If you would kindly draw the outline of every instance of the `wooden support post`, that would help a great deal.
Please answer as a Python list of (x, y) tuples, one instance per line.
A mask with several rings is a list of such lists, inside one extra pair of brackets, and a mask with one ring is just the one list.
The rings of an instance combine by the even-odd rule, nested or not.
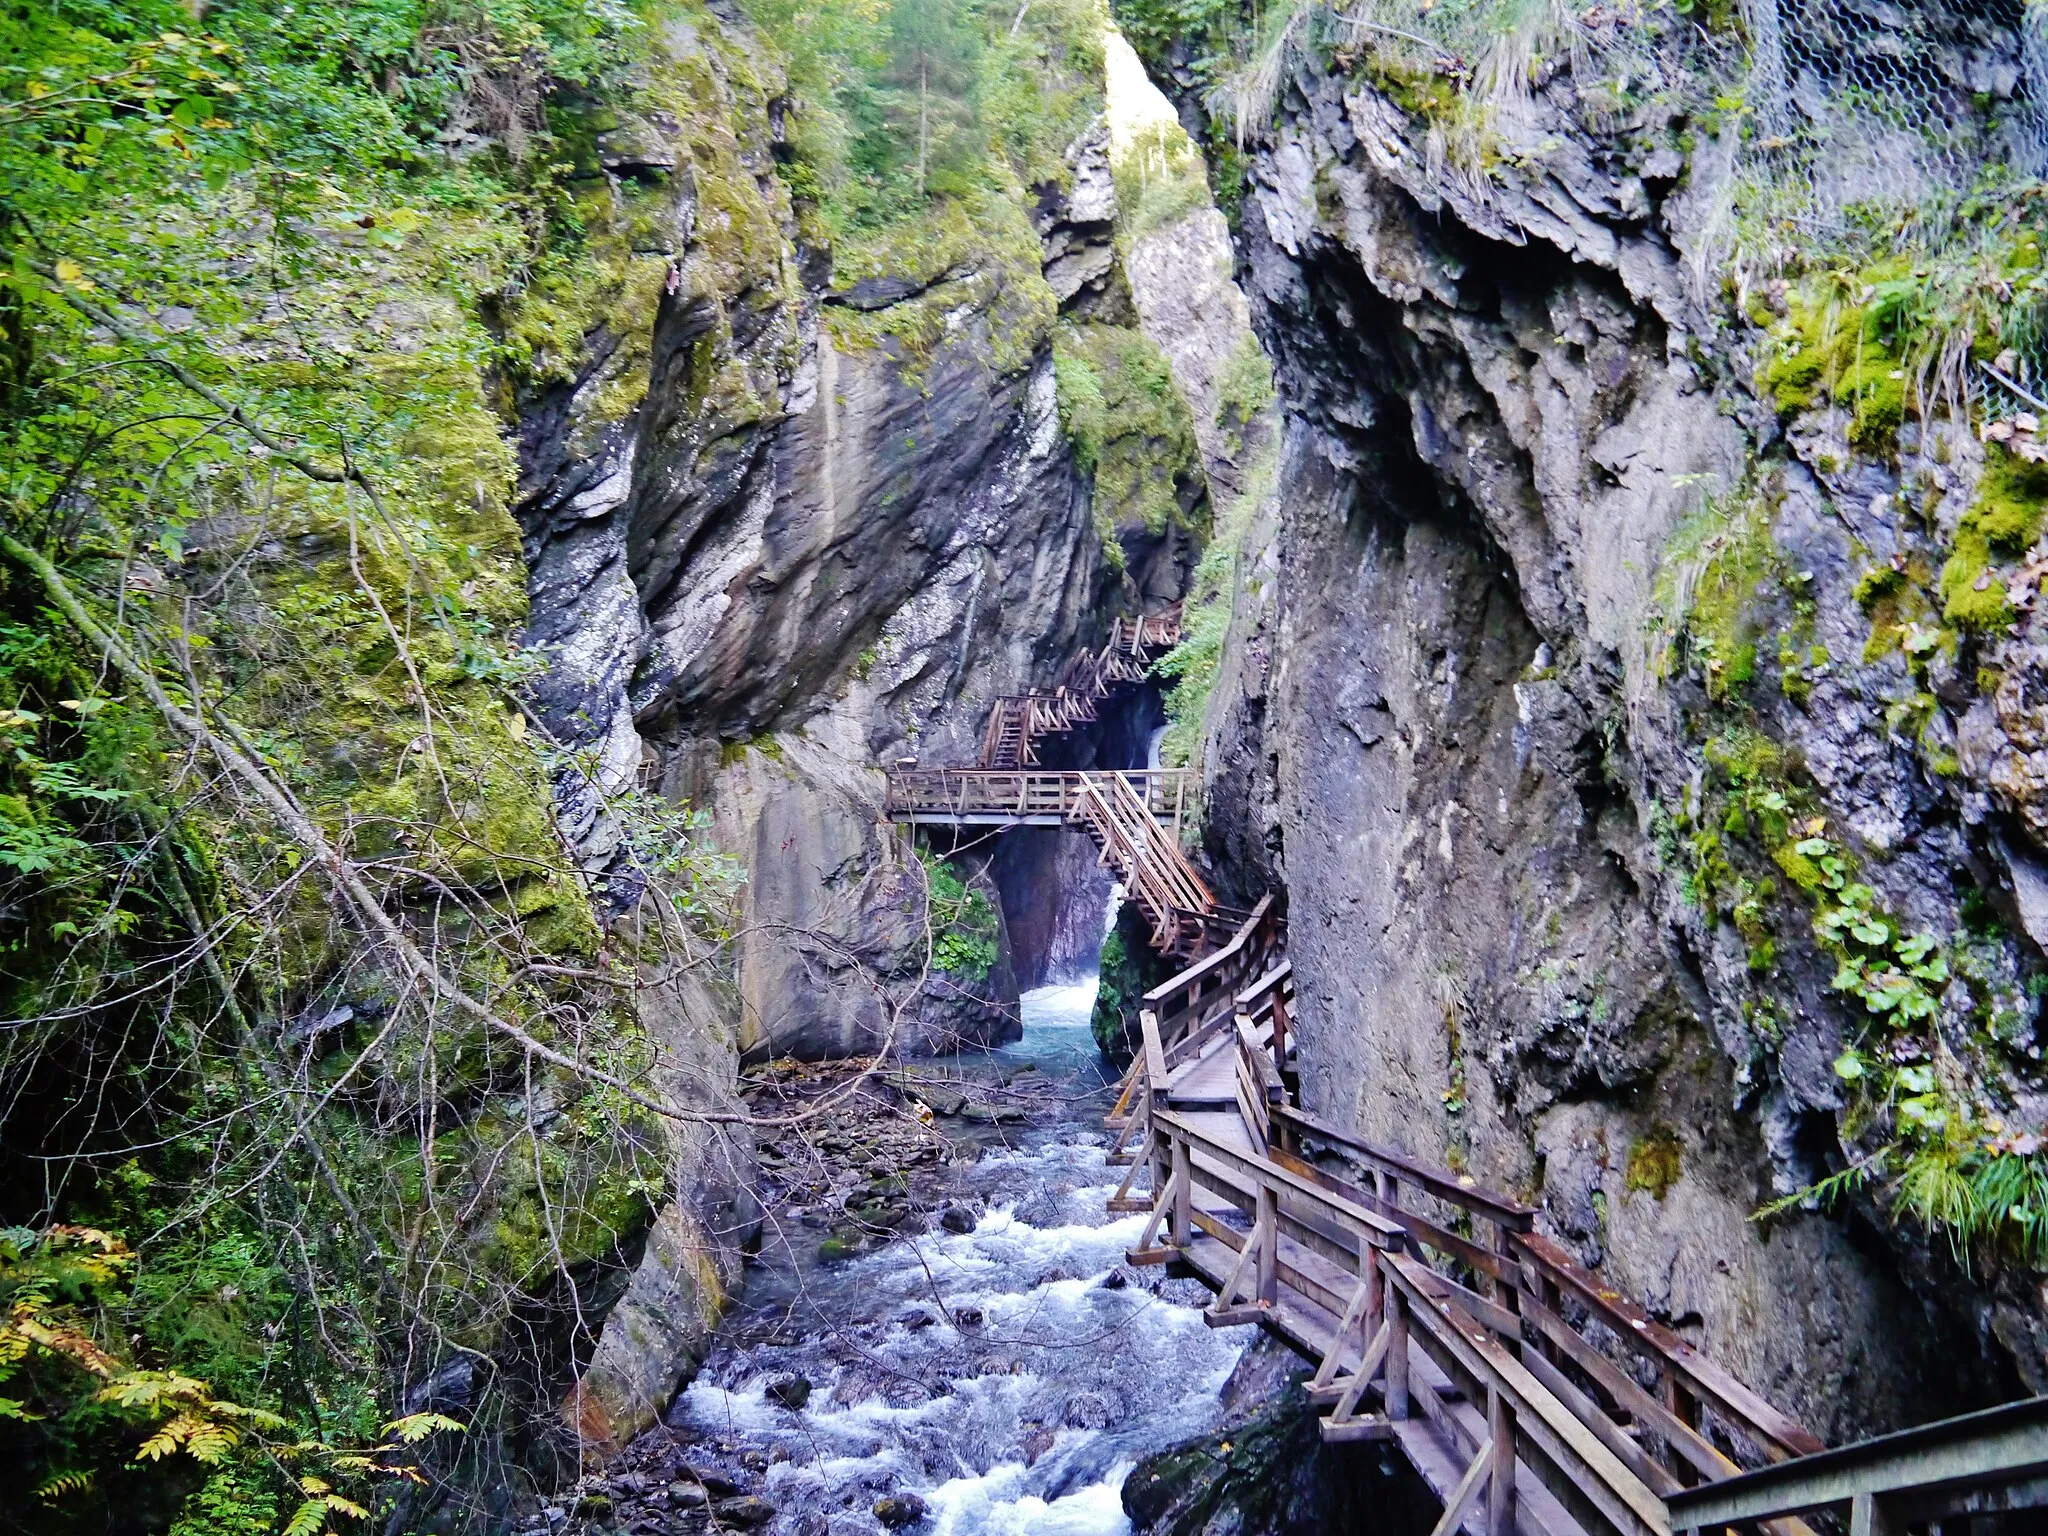
[(1144, 1117), (1146, 1128), (1143, 1139), (1116, 1191), (1105, 1204), (1111, 1212), (1129, 1212), (1152, 1209), (1162, 1189), (1155, 1176), (1151, 1197), (1142, 1200), (1132, 1195), (1131, 1191), (1140, 1169), (1150, 1167), (1154, 1149), (1155, 1134), (1148, 1111)]
[(1396, 1422), (1410, 1417), (1408, 1325), (1405, 1300), (1398, 1286), (1389, 1285), (1385, 1291), (1385, 1312), (1389, 1341), (1389, 1348), (1385, 1366), (1384, 1406), (1387, 1418)]
[(1189, 1149), (1185, 1140), (1177, 1137), (1173, 1139), (1171, 1183), (1172, 1187), (1172, 1201), (1170, 1223), (1170, 1241), (1175, 1248), (1184, 1248), (1188, 1245), (1191, 1220), (1191, 1161)]
[[(1155, 1135), (1153, 1142), (1153, 1159), (1151, 1171), (1151, 1189), (1156, 1194), (1167, 1194), (1170, 1189), (1171, 1163), (1171, 1149), (1168, 1137)], [(1164, 1090), (1153, 1089), (1150, 1096), (1155, 1097)]]
[(1334, 1382), (1342, 1353), (1353, 1327), (1361, 1328), (1361, 1345), (1374, 1338), (1378, 1331), (1377, 1306), (1378, 1273), (1375, 1248), (1369, 1243), (1361, 1242), (1361, 1268), (1360, 1281), (1308, 1388), (1311, 1395), (1321, 1392)]
[(1906, 1536), (1906, 1525), (1891, 1512), (1882, 1496), (1870, 1493), (1862, 1493), (1854, 1496), (1851, 1503), (1850, 1536)]
[(1433, 1530), (1432, 1536), (1453, 1536), (1476, 1500), (1487, 1479), (1491, 1464), (1493, 1447), (1490, 1442), (1479, 1447), (1469, 1468), (1446, 1502), (1443, 1513)]
[[(1518, 1264), (1514, 1251), (1511, 1231), (1504, 1225), (1495, 1222), (1493, 1248), (1501, 1263), (1504, 1278), (1497, 1280), (1492, 1287), (1495, 1299), (1505, 1311), (1519, 1315), (1522, 1311)], [(1502, 1342), (1520, 1356), (1520, 1338), (1503, 1338)]]
[(1279, 1236), (1276, 1194), (1270, 1186), (1260, 1183), (1256, 1197), (1257, 1221), (1265, 1230), (1265, 1241), (1257, 1256), (1256, 1298), (1260, 1303), (1271, 1304), (1277, 1300), (1277, 1269)]
[(1516, 1458), (1514, 1432), (1514, 1411), (1506, 1396), (1496, 1387), (1490, 1391), (1488, 1400), (1489, 1440), (1492, 1452), (1487, 1527), (1488, 1536), (1514, 1536), (1516, 1508)]

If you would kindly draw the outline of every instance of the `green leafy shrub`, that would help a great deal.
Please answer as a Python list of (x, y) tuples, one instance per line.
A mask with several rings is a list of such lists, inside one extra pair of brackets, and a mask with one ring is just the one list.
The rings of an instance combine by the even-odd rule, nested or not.
[(1776, 510), (1773, 499), (1752, 484), (1727, 495), (1706, 495), (1699, 510), (1680, 524), (1663, 551), (1658, 565), (1651, 630), (1653, 668), (1666, 677), (1679, 664), (1698, 669), (1710, 697), (1719, 703), (1739, 694), (1754, 680), (1760, 636), (1752, 617), (1764, 583), (1785, 578), (1786, 571), (1771, 532)]
[[(0, 1003), (13, 1023), (0, 1047), (2, 1219), (43, 1221), (46, 1189), (72, 1229), (147, 1234), (117, 1280), (33, 1300), (11, 1265), (41, 1264), (47, 1238), (0, 1255), (0, 1281), (47, 1341), (19, 1355), (12, 1397), (42, 1417), (6, 1424), (8, 1462), (48, 1473), (50, 1529), (94, 1529), (93, 1500), (128, 1486), (138, 1448), (180, 1489), (200, 1479), (183, 1525), (318, 1528), (402, 1497), (382, 1473), (293, 1447), (378, 1442), (395, 1337), (426, 1370), (459, 1350), (511, 1360), (514, 1310), (545, 1312), (570, 1260), (590, 1276), (618, 1263), (668, 1179), (644, 1084), (653, 1059), (629, 982), (659, 941), (599, 924), (596, 882), (564, 853), (551, 805), (559, 777), (599, 784), (597, 765), (542, 738), (515, 694), (549, 659), (512, 643), (527, 617), (506, 417), (522, 387), (564, 377), (611, 301), (651, 315), (666, 266), (631, 249), (641, 188), (590, 201), (596, 119), (696, 102), (635, 10), (597, 0), (372, 0), (341, 6), (132, 4), (27, 6), (1, 16), (0, 407), (10, 496), (0, 527)], [(727, 875), (690, 813), (631, 792), (597, 795), (621, 832), (620, 881), (659, 893), (642, 915), (701, 936), (729, 921)], [(423, 975), (369, 931), (381, 917), (421, 954)], [(699, 188), (722, 226), (731, 185), (706, 174)], [(494, 1389), (477, 1411), (498, 1428), (517, 1411)], [(103, 1361), (52, 1322), (66, 1306)]]
[(1209, 205), (1210, 197), (1202, 157), (1179, 124), (1161, 121), (1144, 127), (1118, 154), (1112, 167), (1118, 194), (1118, 241), (1125, 250), (1147, 235), (1174, 224), (1191, 213)]
[(932, 962), (935, 968), (978, 984), (987, 980), (999, 958), (999, 924), (995, 908), (986, 895), (963, 880), (952, 864), (927, 853), (922, 855), (927, 877), (927, 910), (933, 933)]

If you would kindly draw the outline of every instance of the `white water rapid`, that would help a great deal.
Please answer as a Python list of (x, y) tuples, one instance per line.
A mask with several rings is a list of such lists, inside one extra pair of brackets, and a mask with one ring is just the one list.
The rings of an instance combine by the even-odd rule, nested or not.
[[(770, 1530), (804, 1536), (873, 1531), (921, 1502), (919, 1531), (951, 1536), (1117, 1536), (1129, 1529), (1119, 1495), (1135, 1460), (1208, 1429), (1244, 1339), (1205, 1328), (1197, 1308), (1208, 1296), (1194, 1283), (1121, 1267), (1122, 1251), (1138, 1239), (1142, 1216), (1109, 1216), (1104, 1205), (1124, 1170), (1105, 1164), (1103, 1072), (1087, 1027), (1096, 987), (1091, 983), (1041, 988), (1023, 997), (1024, 1039), (979, 1063), (1011, 1082), (1042, 1081), (1044, 1111), (958, 1156), (944, 1172), (949, 1200), (979, 1213), (964, 1232), (935, 1227), (846, 1263), (752, 1275), (740, 1342), (715, 1354), (669, 1415), (669, 1427), (693, 1447), (690, 1460), (724, 1462), (775, 1508)], [(793, 1377), (810, 1386), (802, 1408), (787, 1407)]]

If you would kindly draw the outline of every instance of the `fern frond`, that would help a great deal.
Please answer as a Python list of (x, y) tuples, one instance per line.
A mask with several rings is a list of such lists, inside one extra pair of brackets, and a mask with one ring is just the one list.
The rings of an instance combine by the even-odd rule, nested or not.
[(440, 1413), (424, 1412), (394, 1420), (384, 1426), (383, 1434), (387, 1438), (395, 1438), (406, 1444), (416, 1443), (437, 1430), (466, 1432), (466, 1425)]
[(45, 1479), (35, 1490), (35, 1496), (41, 1500), (52, 1501), (70, 1494), (84, 1492), (92, 1486), (93, 1474), (90, 1470), (74, 1470), (55, 1474)]
[(1813, 1205), (1825, 1210), (1875, 1176), (1896, 1144), (1890, 1144), (1838, 1172), (1759, 1208), (1750, 1215), (1750, 1221), (1765, 1221), (1796, 1207)]
[(239, 1435), (231, 1426), (214, 1421), (202, 1420), (187, 1436), (185, 1448), (189, 1454), (202, 1463), (212, 1465), (220, 1463), (239, 1441)]
[(181, 1415), (162, 1426), (139, 1447), (135, 1457), (136, 1461), (158, 1461), (177, 1453), (181, 1447), (188, 1429), (187, 1419)]

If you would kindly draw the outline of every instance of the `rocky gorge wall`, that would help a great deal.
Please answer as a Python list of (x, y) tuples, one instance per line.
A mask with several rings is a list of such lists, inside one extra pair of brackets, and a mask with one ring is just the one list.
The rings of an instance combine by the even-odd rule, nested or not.
[[(727, 1082), (746, 1058), (933, 1052), (1015, 1037), (1018, 989), (1092, 964), (1108, 883), (1068, 835), (971, 841), (951, 853), (965, 889), (882, 816), (883, 764), (972, 764), (992, 699), (1046, 684), (1118, 614), (1174, 599), (1184, 587), (1206, 495), (1172, 396), (1146, 417), (1118, 411), (1119, 364), (1146, 355), (1111, 239), (1117, 204), (1100, 127), (1075, 141), (1060, 178), (943, 218), (919, 238), (836, 262), (777, 172), (786, 107), (745, 18), (721, 10), (697, 25), (671, 24), (651, 74), (655, 105), (632, 115), (593, 105), (579, 207), (606, 261), (580, 279), (587, 323), (551, 371), (521, 391), (519, 516), (530, 580), (528, 640), (553, 658), (531, 687), (538, 716), (573, 759), (556, 778), (558, 806), (579, 858), (623, 907), (640, 898), (620, 849), (633, 830), (608, 806), (622, 791), (692, 808), (741, 880), (728, 956), (738, 1016), (706, 1072)], [(659, 1218), (631, 1286), (607, 1323), (574, 1405), (589, 1445), (612, 1446), (650, 1421), (699, 1355), (717, 1308), (698, 1294), (706, 1227), (681, 1206)], [(1081, 760), (1142, 762), (1141, 715), (1122, 710), (1070, 747)], [(1111, 398), (1093, 426), (1077, 427), (1054, 362), (1073, 344)], [(969, 959), (948, 966), (955, 931)]]
[[(1598, 88), (1594, 49), (1553, 46), (1520, 105), (1500, 110), (1483, 170), (1445, 158), (1441, 85), (1411, 66), (1376, 68), (1369, 37), (1282, 43), (1272, 110), (1240, 130), (1208, 118), (1216, 69), (1201, 30), (1132, 4), (1118, 12), (1227, 188), (1244, 167), (1235, 242), (1255, 327), (1273, 360), (1284, 419), (1276, 515), (1247, 540), (1229, 638), (1205, 715), (1209, 856), (1227, 887), (1286, 889), (1306, 1105), (1317, 1113), (1540, 1202), (1544, 1224), (1663, 1319), (1832, 1440), (2043, 1386), (2042, 1301), (2026, 1243), (1916, 1194), (1916, 1179), (2026, 1170), (2042, 1108), (2032, 976), (2041, 968), (2030, 762), (2033, 619), (2014, 569), (2040, 522), (2036, 494), (1985, 559), (1983, 508), (2018, 462), (1978, 436), (2001, 412), (1979, 405), (1972, 428), (1892, 404), (1813, 358), (1837, 333), (1802, 276), (1724, 282), (1735, 142), (1676, 87), (1617, 111)], [(1927, 22), (1995, 115), (2018, 87), (2013, 33), (1946, 11)], [(1905, 379), (1911, 347), (1857, 310), (1896, 267), (1851, 282), (1840, 327)], [(1658, 80), (1683, 82), (1703, 33), (1654, 12)], [(1754, 1214), (1843, 1170), (1832, 1195)], [(1888, 1013), (1881, 987), (1918, 987), (1907, 1013)], [(1992, 590), (1990, 623), (1956, 597)]]
[[(988, 706), (997, 695), (1044, 685), (1124, 607), (1176, 595), (1189, 560), (1185, 534), (1100, 512), (1063, 429), (1049, 341), (1062, 314), (1112, 330), (1129, 313), (1109, 237), (1116, 204), (1100, 136), (1075, 145), (1068, 184), (1042, 187), (1034, 204), (994, 206), (995, 230), (951, 229), (899, 269), (835, 280), (829, 253), (808, 247), (773, 165), (778, 131), (765, 102), (721, 74), (725, 46), (680, 41), (718, 94), (713, 127), (640, 122), (598, 137), (610, 200), (659, 233), (658, 252), (635, 255), (642, 309), (593, 329), (570, 378), (527, 403), (522, 507), (535, 607), (530, 634), (562, 655), (538, 689), (553, 730), (596, 753), (603, 779), (639, 782), (701, 808), (746, 874), (737, 948), (741, 1052), (841, 1056), (891, 1043), (914, 1052), (1014, 1034), (1016, 986), (1008, 951), (986, 977), (931, 974), (923, 872), (906, 838), (881, 820), (881, 765), (905, 756), (938, 765), (974, 762)], [(615, 833), (592, 814), (582, 835), (587, 858), (602, 866)], [(641, 193), (629, 178), (649, 164), (661, 168), (660, 189)]]
[[(1072, 836), (924, 847), (881, 817), (884, 762), (971, 763), (993, 697), (1051, 683), (1112, 621), (1183, 594), (1210, 516), (1198, 434), (1165, 357), (1136, 324), (1103, 130), (1102, 12), (1088, 0), (1040, 0), (1013, 13), (946, 1), (495, 6), (205, 7), (139, 5), (14, 18), (9, 43), (52, 89), (0, 125), (11, 212), (0, 223), (0, 412), (26, 478), (0, 521), (0, 992), (5, 994), (2, 1291), (39, 1312), (34, 1340), (0, 1319), (0, 1374), (33, 1405), (0, 1429), (60, 1529), (166, 1530), (182, 1517), (266, 1528), (373, 1504), (382, 1524), (481, 1529), (654, 1421), (728, 1310), (758, 1218), (741, 1063), (770, 1055), (919, 1054), (1015, 1033), (1018, 988), (1091, 963), (1107, 882)], [(1143, 761), (1158, 698), (1137, 688), (1070, 749), (1077, 764)], [(423, 1479), (378, 1480), (389, 1452), (419, 1461)]]

